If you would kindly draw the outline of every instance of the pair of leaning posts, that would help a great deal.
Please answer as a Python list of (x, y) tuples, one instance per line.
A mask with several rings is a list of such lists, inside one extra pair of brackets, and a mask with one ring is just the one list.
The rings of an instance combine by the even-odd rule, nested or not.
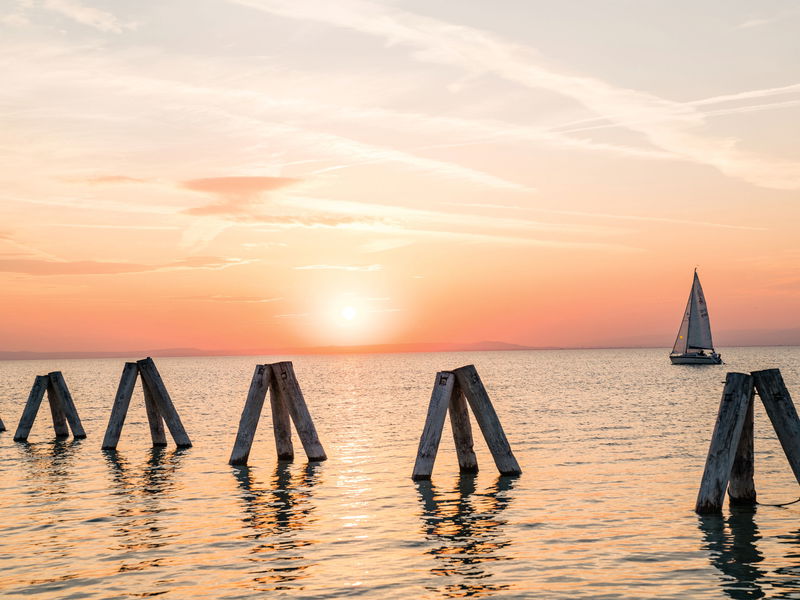
[(516, 475), (522, 472), (513, 454), (498, 417), (476, 369), (472, 364), (450, 371), (443, 371), (437, 373), (412, 475), (413, 480), (430, 479), (442, 434), (445, 416), (449, 414), (460, 470), (464, 472), (478, 472), (478, 466), (473, 447), (473, 439), (467, 402), (473, 413), (499, 471), (504, 475)]
[(800, 483), (800, 419), (779, 370), (769, 369), (746, 374), (740, 373), (728, 373), (711, 441), (695, 509), (700, 514), (721, 512), (726, 489), (733, 505), (752, 505), (757, 503), (757, 496), (753, 479), (754, 469), (754, 399), (756, 394), (760, 397), (797, 481)]

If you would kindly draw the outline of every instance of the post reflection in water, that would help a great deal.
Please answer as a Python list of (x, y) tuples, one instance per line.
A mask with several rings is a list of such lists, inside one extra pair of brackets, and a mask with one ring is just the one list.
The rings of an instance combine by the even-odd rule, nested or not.
[(768, 581), (768, 573), (757, 566), (764, 558), (755, 543), (762, 538), (754, 518), (756, 513), (754, 508), (746, 507), (731, 507), (731, 514), (727, 518), (720, 515), (703, 515), (699, 517), (699, 528), (703, 533), (704, 547), (709, 553), (710, 561), (723, 575), (720, 586), (729, 597), (737, 600), (765, 598), (764, 584), (775, 585), (775, 581)]
[(75, 455), (84, 441), (83, 439), (71, 439), (57, 438), (51, 441), (34, 443), (24, 442), (17, 443), (23, 455), (24, 462), (28, 470), (28, 480), (35, 486), (35, 490), (55, 500), (69, 491), (65, 484), (72, 475), (72, 469)]
[(298, 474), (293, 474), (289, 463), (279, 462), (269, 483), (265, 485), (256, 481), (253, 470), (246, 466), (234, 467), (234, 473), (240, 489), (244, 513), (242, 520), (248, 532), (244, 537), (258, 542), (251, 550), (248, 559), (254, 566), (254, 589), (258, 591), (293, 590), (304, 590), (303, 580), (308, 577), (308, 570), (316, 563), (304, 556), (304, 549), (315, 544), (315, 540), (306, 539), (300, 534), (316, 520), (314, 516), (315, 507), (312, 500), (314, 486), (319, 482), (321, 465), (309, 462)]
[[(177, 532), (169, 533), (161, 523), (161, 515), (165, 510), (164, 503), (173, 497), (175, 488), (174, 475), (180, 468), (186, 449), (168, 450), (162, 447), (149, 449), (147, 459), (143, 466), (132, 467), (127, 459), (116, 450), (103, 450), (110, 471), (113, 494), (118, 500), (118, 505), (112, 516), (114, 525), (116, 546), (112, 548), (115, 552), (128, 556), (129, 560), (124, 560), (119, 567), (119, 572), (142, 571), (162, 566), (164, 558), (154, 551), (167, 546), (171, 538), (177, 536)], [(137, 560), (139, 552), (148, 557), (143, 560)]]
[(417, 485), (423, 510), (422, 514), (423, 530), (427, 539), (435, 545), (427, 551), (436, 561), (430, 573), (444, 578), (442, 586), (428, 586), (429, 590), (441, 593), (443, 597), (451, 598), (492, 596), (497, 592), (509, 589), (509, 585), (492, 582), (493, 573), (487, 568), (488, 563), (510, 559), (502, 553), (511, 543), (510, 539), (502, 533), (506, 521), (499, 517), (511, 500), (508, 491), (512, 489), (515, 478), (501, 475), (494, 484), (484, 492), (476, 494), (476, 474), (462, 473), (453, 491), (440, 492), (430, 481), (419, 481)]

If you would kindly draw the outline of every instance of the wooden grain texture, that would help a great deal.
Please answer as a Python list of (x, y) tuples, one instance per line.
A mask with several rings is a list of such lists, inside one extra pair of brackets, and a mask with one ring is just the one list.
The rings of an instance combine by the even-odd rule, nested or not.
[(178, 447), (191, 447), (192, 445), (163, 381), (151, 357), (149, 357), (137, 362), (142, 379), (146, 382), (152, 393), (155, 403), (175, 442)]
[(452, 432), (457, 453), (460, 471), (468, 473), (478, 471), (478, 464), (474, 449), (474, 443), (468, 409), (467, 402), (456, 380), (449, 403), (449, 413)]
[(506, 475), (515, 475), (521, 473), (521, 469), (511, 450), (509, 443), (494, 408), (474, 365), (468, 365), (454, 370), (459, 385), (469, 404), (500, 473)]
[(230, 465), (246, 465), (261, 415), (266, 395), (270, 385), (271, 371), (268, 365), (257, 365), (255, 369), (240, 420), (237, 434), (229, 461)]
[(47, 396), (51, 414), (54, 432), (57, 438), (69, 437), (69, 431), (62, 403), (55, 391), (52, 380), (48, 374)]
[(61, 405), (64, 414), (74, 437), (79, 439), (86, 438), (86, 434), (76, 408), (75, 404), (62, 373), (59, 371), (49, 373), (50, 385), (54, 391), (57, 398)]
[(741, 434), (731, 470), (728, 492), (730, 503), (734, 505), (752, 505), (757, 504), (757, 496), (754, 481), (754, 396), (755, 390), (751, 386), (750, 397)]
[(418, 480), (430, 479), (437, 453), (443, 429), (446, 414), (450, 405), (455, 383), (455, 375), (449, 371), (437, 372), (423, 430), (421, 435), (414, 467), (411, 479)]
[(33, 425), (49, 382), (48, 376), (36, 376), (35, 380), (28, 397), (16, 431), (14, 437), (14, 441), (26, 441)]
[(143, 377), (141, 380), (145, 406), (151, 437), (153, 447), (162, 447), (167, 445), (167, 442), (163, 420), (154, 397), (154, 394), (149, 384)]
[(779, 370), (775, 369), (752, 372), (757, 391), (764, 406), (798, 483), (800, 483), (800, 420), (790, 395)]
[(108, 424), (102, 444), (102, 449), (116, 449), (120, 438), (121, 433), (130, 403), (138, 374), (138, 367), (136, 363), (130, 362), (126, 362), (124, 366), (116, 394), (114, 400)]
[(293, 369), (292, 363), (287, 361), (271, 364), (275, 384), (281, 398), (286, 405), (309, 461), (323, 461), (328, 458), (319, 440), (318, 435)]
[[(277, 455), (279, 460), (290, 461), (294, 459), (294, 453), (291, 432), (291, 419), (286, 402), (282, 397), (276, 385), (272, 384), (269, 391), (273, 430)], [(270, 367), (270, 374), (274, 381), (274, 376)]]
[(696, 504), (695, 511), (701, 514), (713, 513), (721, 511), (735, 456), (738, 448), (747, 414), (751, 396), (752, 376), (741, 373), (728, 373), (712, 436)]

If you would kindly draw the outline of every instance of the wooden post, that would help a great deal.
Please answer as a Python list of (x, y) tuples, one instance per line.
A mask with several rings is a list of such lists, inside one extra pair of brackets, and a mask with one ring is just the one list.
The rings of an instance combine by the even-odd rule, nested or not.
[(53, 425), (54, 430), (57, 438), (69, 437), (69, 432), (64, 411), (63, 406), (56, 394), (53, 384), (52, 378), (48, 375), (47, 395), (50, 408)]
[(14, 441), (26, 441), (34, 422), (36, 416), (49, 383), (49, 377), (45, 376), (36, 376), (35, 381), (32, 387), (17, 429), (14, 437)]
[(267, 392), (270, 386), (271, 371), (267, 365), (257, 365), (251, 383), (247, 398), (241, 416), (238, 430), (232, 453), (229, 460), (230, 465), (246, 465)]
[(521, 469), (513, 454), (500, 422), (474, 365), (468, 365), (454, 370), (457, 381), (473, 412), (489, 448), (498, 469), (502, 474), (508, 475), (521, 474)]
[(711, 441), (695, 509), (697, 513), (703, 514), (721, 511), (725, 493), (730, 478), (732, 466), (737, 452), (748, 410), (748, 403), (751, 397), (752, 383), (752, 376), (741, 373), (728, 373)]
[(143, 383), (150, 389), (155, 404), (161, 417), (165, 421), (174, 440), (178, 447), (191, 447), (192, 444), (175, 409), (168, 392), (152, 359), (148, 357), (137, 362)]
[(162, 447), (167, 446), (167, 441), (164, 426), (164, 422), (155, 401), (153, 392), (146, 380), (142, 377), (141, 381), (146, 412), (153, 447)]
[(430, 479), (433, 467), (442, 433), (445, 417), (452, 398), (455, 378), (452, 372), (443, 371), (437, 373), (424, 427), (420, 440), (417, 456), (412, 475), (413, 480)]
[(460, 472), (478, 472), (478, 465), (475, 453), (472, 432), (466, 400), (456, 380), (454, 385), (449, 405), (449, 412), (451, 427), (458, 458)]
[(129, 362), (125, 363), (107, 427), (102, 446), (103, 449), (116, 449), (138, 375), (138, 367), (136, 363)]
[(741, 435), (732, 467), (728, 489), (729, 500), (732, 505), (752, 505), (757, 504), (757, 496), (754, 483), (754, 401), (755, 388), (751, 387), (750, 396)]
[(756, 388), (781, 444), (798, 483), (800, 483), (800, 419), (778, 368), (752, 372)]
[(277, 387), (274, 383), (274, 375), (269, 367), (269, 376), (272, 383), (269, 390), (273, 430), (276, 447), (277, 456), (279, 460), (290, 461), (294, 459), (294, 454), (293, 445), (291, 437), (291, 420), (286, 401), (282, 397)]
[(50, 380), (48, 389), (48, 393), (52, 389), (56, 399), (62, 409), (62, 411), (68, 422), (74, 438), (85, 438), (86, 434), (83, 427), (73, 400), (62, 374), (60, 371), (50, 372), (48, 376)]
[(277, 388), (280, 398), (285, 404), (291, 417), (306, 454), (310, 461), (323, 461), (328, 459), (320, 442), (297, 379), (291, 362), (279, 362), (271, 365), (273, 376), (273, 381)]

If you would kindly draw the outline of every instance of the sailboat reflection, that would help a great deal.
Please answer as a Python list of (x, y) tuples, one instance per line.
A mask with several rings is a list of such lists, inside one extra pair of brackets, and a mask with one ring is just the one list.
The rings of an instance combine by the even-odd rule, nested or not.
[(117, 498), (118, 505), (112, 516), (115, 531), (113, 535), (116, 545), (111, 547), (114, 552), (129, 553), (143, 552), (148, 558), (140, 561), (125, 562), (119, 567), (120, 572), (144, 570), (160, 566), (162, 558), (153, 556), (152, 550), (166, 546), (178, 533), (168, 531), (161, 522), (161, 513), (165, 512), (164, 503), (171, 497), (175, 488), (174, 475), (180, 468), (186, 449), (168, 450), (162, 447), (154, 447), (148, 451), (146, 463), (141, 467), (132, 467), (127, 459), (116, 450), (106, 450), (104, 453), (111, 477), (113, 496)]
[(486, 567), (492, 562), (510, 559), (501, 552), (512, 543), (502, 532), (506, 522), (499, 517), (511, 501), (511, 497), (507, 492), (514, 486), (515, 478), (502, 476), (484, 493), (476, 493), (476, 474), (462, 473), (453, 491), (441, 492), (429, 481), (420, 481), (417, 485), (422, 505), (423, 530), (433, 547), (427, 551), (435, 560), (435, 566), (430, 570), (433, 575), (446, 577), (444, 585), (430, 588), (449, 598), (489, 596), (510, 587), (506, 585), (492, 582), (493, 573)]
[(258, 543), (252, 547), (248, 559), (254, 566), (254, 589), (258, 591), (291, 590), (304, 590), (302, 582), (308, 575), (307, 570), (316, 563), (304, 556), (303, 549), (317, 542), (302, 536), (302, 532), (316, 520), (314, 516), (315, 507), (312, 501), (313, 489), (319, 480), (321, 466), (317, 463), (308, 463), (300, 473), (293, 474), (289, 463), (279, 462), (270, 481), (265, 485), (256, 481), (253, 470), (246, 466), (233, 468), (240, 489), (244, 512), (242, 520), (248, 531), (245, 537)]
[(768, 573), (756, 566), (765, 559), (755, 544), (761, 537), (754, 518), (755, 510), (749, 507), (731, 507), (731, 514), (727, 518), (720, 515), (702, 515), (699, 520), (699, 528), (703, 533), (704, 547), (709, 553), (710, 561), (723, 575), (720, 585), (723, 591), (731, 598), (737, 600), (762, 598), (766, 595), (762, 586)]

